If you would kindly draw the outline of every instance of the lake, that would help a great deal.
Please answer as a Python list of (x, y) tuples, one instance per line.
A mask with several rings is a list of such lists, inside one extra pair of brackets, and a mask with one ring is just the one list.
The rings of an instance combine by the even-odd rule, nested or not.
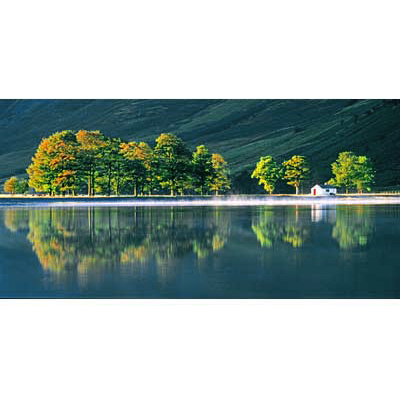
[(14, 207), (10, 204), (0, 207), (0, 297), (7, 298), (400, 298), (400, 205), (355, 205), (327, 204), (271, 206), (209, 206), (117, 207), (113, 206), (39, 207)]

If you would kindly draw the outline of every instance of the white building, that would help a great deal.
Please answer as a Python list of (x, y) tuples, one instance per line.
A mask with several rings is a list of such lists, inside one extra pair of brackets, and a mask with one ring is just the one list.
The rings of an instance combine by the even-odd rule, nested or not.
[(337, 190), (336, 187), (328, 185), (316, 185), (311, 188), (311, 194), (315, 196), (326, 196), (335, 195), (337, 194)]

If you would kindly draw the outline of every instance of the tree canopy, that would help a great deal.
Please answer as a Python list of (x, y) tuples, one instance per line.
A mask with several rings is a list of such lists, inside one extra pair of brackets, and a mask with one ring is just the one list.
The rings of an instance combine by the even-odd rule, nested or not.
[(272, 156), (264, 156), (266, 157), (261, 157), (254, 170), (251, 177), (259, 180), (259, 185), (264, 185), (264, 189), (271, 194), (272, 194), (275, 189), (275, 185), (278, 180), (282, 178), (282, 171), (278, 164), (273, 160)]
[(356, 188), (361, 193), (365, 190), (370, 190), (370, 185), (373, 181), (375, 173), (371, 161), (365, 156), (359, 156), (349, 151), (339, 153), (338, 159), (332, 164), (332, 172), (334, 177), (329, 180), (328, 183), (339, 187), (344, 187), (347, 194), (350, 188)]
[(37, 192), (51, 195), (60, 194), (80, 194), (85, 193), (90, 196), (97, 194), (111, 195), (128, 194), (163, 193), (167, 190), (171, 195), (195, 192), (206, 195), (211, 191), (227, 190), (230, 186), (227, 164), (220, 154), (211, 154), (207, 147), (201, 145), (192, 153), (182, 139), (171, 133), (162, 133), (156, 140), (154, 149), (148, 143), (135, 141), (125, 142), (118, 138), (110, 138), (97, 131), (78, 130), (57, 132), (42, 140), (38, 147), (27, 172), (29, 176), (29, 185)]
[(296, 195), (298, 195), (301, 182), (309, 178), (310, 170), (306, 157), (298, 155), (294, 155), (291, 159), (283, 162), (284, 170), (284, 178), (288, 184), (295, 187), (296, 191)]

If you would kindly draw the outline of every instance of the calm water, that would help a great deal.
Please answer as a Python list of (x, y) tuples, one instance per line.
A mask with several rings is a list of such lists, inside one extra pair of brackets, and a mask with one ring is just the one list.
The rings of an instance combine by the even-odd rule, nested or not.
[(314, 205), (310, 206), (196, 207), (130, 207), (18, 208), (6, 207), (0, 208), (0, 297), (7, 297), (204, 298), (400, 298), (400, 205)]

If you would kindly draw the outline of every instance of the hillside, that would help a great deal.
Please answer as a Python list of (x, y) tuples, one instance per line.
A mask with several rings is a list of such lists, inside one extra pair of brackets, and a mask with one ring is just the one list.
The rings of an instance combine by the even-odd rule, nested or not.
[(255, 181), (248, 185), (248, 175), (261, 155), (271, 154), (281, 160), (293, 154), (300, 154), (308, 156), (314, 168), (313, 182), (323, 182), (330, 177), (330, 165), (340, 151), (351, 150), (371, 157), (378, 171), (376, 186), (400, 185), (400, 167), (397, 159), (400, 154), (400, 101), (394, 100), (0, 100), (0, 181), (10, 176), (23, 174), (41, 138), (58, 130), (71, 129), (97, 129), (109, 136), (118, 136), (127, 140), (147, 140), (151, 145), (160, 132), (172, 132), (184, 139), (192, 148), (199, 144), (205, 144), (214, 152), (219, 152), (228, 160), (236, 185), (249, 192), (256, 190)]

